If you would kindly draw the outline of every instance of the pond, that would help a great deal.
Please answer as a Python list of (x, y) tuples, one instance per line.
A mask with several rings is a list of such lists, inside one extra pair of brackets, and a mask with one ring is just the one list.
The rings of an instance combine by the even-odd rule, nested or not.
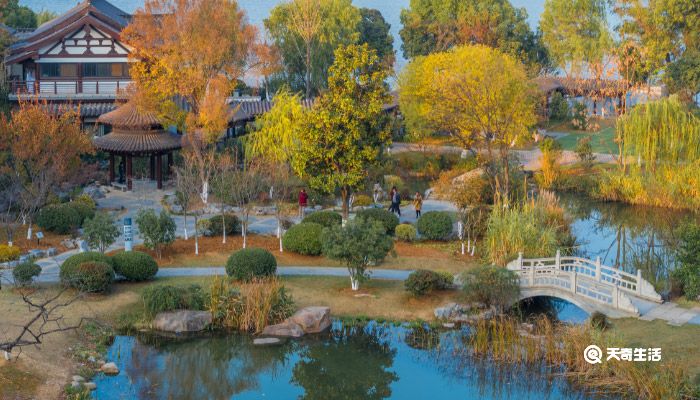
[(92, 394), (97, 399), (260, 399), (423, 399), (427, 398), (504, 399), (588, 399), (572, 389), (563, 377), (545, 368), (499, 366), (487, 361), (473, 358), (467, 349), (468, 330), (439, 331), (421, 327), (396, 326), (371, 322), (365, 325), (345, 326), (336, 321), (329, 332), (276, 345), (262, 347), (253, 345), (251, 336), (236, 333), (187, 339), (168, 339), (149, 336), (118, 336), (108, 352), (107, 359), (117, 363), (121, 373), (113, 377), (100, 376), (95, 379), (98, 388)]
[(674, 254), (678, 242), (676, 229), (686, 220), (698, 217), (692, 213), (675, 211), (661, 208), (636, 206), (620, 203), (608, 203), (596, 202), (581, 196), (569, 195), (560, 195), (561, 202), (567, 213), (572, 219), (572, 232), (577, 239), (576, 253), (581, 256), (593, 259), (600, 257), (603, 264), (619, 268), (625, 271), (633, 273), (640, 268), (643, 277), (654, 285), (657, 291), (663, 295), (668, 293), (671, 289), (669, 276), (676, 265)]

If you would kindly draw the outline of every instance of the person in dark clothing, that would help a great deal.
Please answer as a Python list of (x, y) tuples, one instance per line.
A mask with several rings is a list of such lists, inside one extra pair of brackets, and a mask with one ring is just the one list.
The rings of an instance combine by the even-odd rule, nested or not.
[(391, 206), (390, 211), (392, 212), (396, 212), (400, 218), (401, 214), (400, 207), (401, 199), (400, 195), (396, 187), (392, 187), (391, 202)]

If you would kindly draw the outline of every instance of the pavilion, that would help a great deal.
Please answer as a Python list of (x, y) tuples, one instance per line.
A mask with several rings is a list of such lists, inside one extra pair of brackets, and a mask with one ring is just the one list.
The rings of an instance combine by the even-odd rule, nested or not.
[[(98, 118), (98, 122), (111, 127), (113, 131), (106, 135), (94, 138), (93, 143), (96, 149), (109, 153), (109, 178), (111, 184), (123, 184), (125, 180), (127, 190), (132, 190), (133, 181), (132, 158), (137, 157), (150, 157), (150, 180), (156, 180), (158, 189), (162, 189), (163, 177), (163, 156), (167, 157), (166, 179), (169, 175), (173, 162), (173, 151), (178, 150), (182, 147), (180, 135), (165, 130), (155, 114), (140, 110), (133, 102), (128, 102), (115, 110), (102, 115)], [(119, 182), (115, 181), (115, 159), (118, 155), (122, 159), (119, 168)]]

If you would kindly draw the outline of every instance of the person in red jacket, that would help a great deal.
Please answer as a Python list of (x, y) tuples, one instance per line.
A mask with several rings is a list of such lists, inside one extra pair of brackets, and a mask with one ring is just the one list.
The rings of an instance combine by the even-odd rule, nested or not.
[(305, 190), (306, 189), (302, 189), (299, 193), (298, 201), (299, 205), (299, 217), (302, 218), (304, 217), (304, 212), (308, 202), (308, 195)]

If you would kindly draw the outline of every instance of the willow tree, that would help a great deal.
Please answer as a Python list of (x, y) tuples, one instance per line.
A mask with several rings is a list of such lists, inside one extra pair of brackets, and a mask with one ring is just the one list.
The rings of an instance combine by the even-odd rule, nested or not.
[(249, 66), (257, 30), (246, 22), (245, 14), (234, 0), (147, 0), (143, 8), (137, 11), (131, 23), (122, 33), (122, 38), (133, 49), (129, 56), (135, 61), (130, 68), (131, 76), (139, 90), (140, 101), (158, 112), (166, 124), (178, 126), (186, 131), (186, 152), (191, 152), (202, 182), (201, 195), (203, 202), (207, 202), (209, 167), (207, 163), (208, 150), (226, 128), (230, 111), (226, 100)]
[(457, 47), (449, 51), (416, 58), (405, 68), (399, 78), (399, 101), (407, 126), (413, 135), (424, 135), (434, 132), (445, 132), (461, 142), (465, 149), (485, 149), (491, 159), (499, 159), (497, 167), (502, 173), (492, 173), (492, 178), (501, 177), (492, 181), (502, 198), (507, 199), (510, 189), (510, 149), (515, 143), (528, 136), (531, 128), (536, 122), (533, 94), (524, 66), (513, 57), (483, 45)]
[(247, 136), (246, 150), (249, 155), (262, 158), (277, 163), (289, 163), (299, 148), (302, 125), (308, 116), (308, 112), (302, 104), (300, 96), (283, 89), (274, 96), (271, 110), (256, 119), (254, 130)]
[(303, 179), (308, 180), (310, 186), (329, 193), (339, 190), (342, 198), (343, 217), (347, 220), (349, 213), (349, 200), (351, 193), (366, 179), (368, 167), (376, 164), (384, 147), (390, 143), (391, 135), (383, 107), (390, 99), (385, 81), (387, 73), (375, 50), (365, 44), (340, 47), (335, 51), (335, 60), (329, 71), (329, 88), (319, 99), (300, 131), (300, 146), (292, 161), (293, 170)]
[(620, 147), (620, 154), (623, 165), (626, 156), (633, 156), (641, 162), (651, 171), (655, 171), (658, 164), (667, 163), (672, 165), (682, 163), (692, 163), (700, 158), (700, 119), (687, 109), (677, 96), (672, 96), (668, 98), (639, 105), (628, 114), (620, 118), (617, 123), (617, 141)]

